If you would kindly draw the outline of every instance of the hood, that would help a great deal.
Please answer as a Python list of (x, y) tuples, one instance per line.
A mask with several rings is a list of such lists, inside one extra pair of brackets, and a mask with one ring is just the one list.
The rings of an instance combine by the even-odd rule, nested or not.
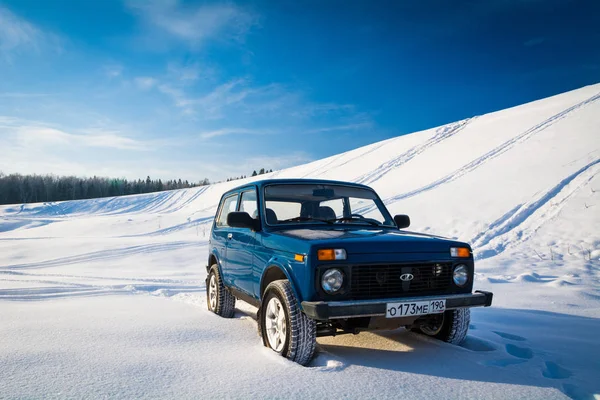
[(375, 229), (346, 228), (342, 229), (296, 229), (279, 231), (274, 234), (307, 241), (315, 248), (332, 247), (345, 249), (348, 254), (391, 253), (440, 253), (449, 254), (449, 247), (468, 246), (466, 243), (431, 235), (388, 229)]

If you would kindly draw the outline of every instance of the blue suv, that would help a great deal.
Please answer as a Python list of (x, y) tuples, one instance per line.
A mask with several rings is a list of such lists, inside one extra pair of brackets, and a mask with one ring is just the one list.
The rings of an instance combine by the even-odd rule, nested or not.
[(474, 264), (471, 247), (466, 243), (404, 230), (411, 224), (407, 215), (391, 216), (374, 190), (364, 185), (335, 181), (296, 179), (274, 179), (255, 182), (229, 190), (221, 199), (211, 233), (206, 285), (208, 310), (227, 318), (233, 317), (236, 298), (258, 307), (258, 325), (263, 344), (289, 359), (305, 366), (313, 356), (317, 337), (370, 330), (406, 328), (451, 343), (460, 343), (466, 336), (470, 319), (469, 307), (491, 306), (493, 293), (479, 291), (473, 292)]

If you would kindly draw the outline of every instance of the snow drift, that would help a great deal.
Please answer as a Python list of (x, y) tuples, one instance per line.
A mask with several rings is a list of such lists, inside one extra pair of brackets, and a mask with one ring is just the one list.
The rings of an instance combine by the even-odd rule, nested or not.
[[(0, 336), (0, 360), (10, 368), (0, 369), (0, 393), (9, 397), (143, 397), (322, 397), (323, 393), (336, 397), (501, 398), (589, 398), (599, 393), (600, 355), (594, 334), (600, 327), (600, 132), (600, 84), (528, 104), (380, 142), (318, 161), (261, 176), (284, 178), (308, 177), (353, 181), (370, 185), (378, 192), (391, 212), (411, 215), (412, 229), (470, 241), (476, 253), (476, 286), (495, 292), (494, 308), (475, 310), (469, 337), (462, 347), (455, 347), (400, 332), (319, 339), (320, 352), (310, 368), (302, 369), (265, 351), (256, 335), (252, 308), (238, 310), (241, 320), (223, 321), (205, 311), (204, 282), (208, 234), (218, 201), (223, 191), (251, 180), (247, 179), (198, 188), (126, 197), (0, 207)], [(58, 365), (51, 377), (46, 373)]]

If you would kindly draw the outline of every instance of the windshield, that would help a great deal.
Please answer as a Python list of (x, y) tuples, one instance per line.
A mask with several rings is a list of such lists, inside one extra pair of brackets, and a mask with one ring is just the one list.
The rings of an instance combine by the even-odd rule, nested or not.
[(265, 215), (267, 225), (307, 224), (354, 224), (358, 225), (395, 227), (394, 221), (374, 191), (367, 189), (341, 185), (303, 184), (280, 184), (266, 186), (264, 190)]

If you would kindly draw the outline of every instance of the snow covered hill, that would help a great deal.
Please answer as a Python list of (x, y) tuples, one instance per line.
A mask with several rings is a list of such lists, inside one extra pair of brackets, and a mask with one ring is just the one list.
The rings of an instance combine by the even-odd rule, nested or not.
[(224, 321), (205, 311), (204, 282), (208, 233), (221, 193), (245, 181), (236, 181), (199, 188), (126, 197), (0, 207), (0, 364), (9, 366), (0, 370), (0, 397), (270, 397), (330, 397), (487, 398), (590, 398), (600, 394), (600, 352), (595, 335), (600, 323), (600, 83), (532, 103), (380, 142), (321, 160), (262, 176), (327, 178), (360, 182), (375, 187), (392, 213), (410, 214), (413, 229), (472, 242), (476, 253), (477, 287), (495, 292), (494, 308), (475, 310), (470, 335), (463, 347), (455, 347), (400, 332), (318, 339), (322, 349), (310, 368), (299, 367), (276, 357), (261, 347), (251, 307), (239, 309), (239, 320)]

